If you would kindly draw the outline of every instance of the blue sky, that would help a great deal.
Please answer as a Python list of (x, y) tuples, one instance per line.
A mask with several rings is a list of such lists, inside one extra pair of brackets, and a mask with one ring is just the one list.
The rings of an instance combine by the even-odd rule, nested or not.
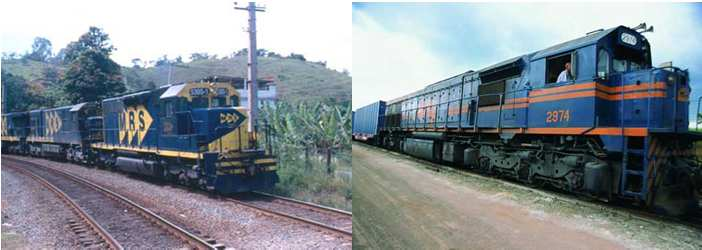
[(388, 100), (414, 91), (434, 82), (470, 69), (477, 70), (506, 59), (543, 49), (552, 45), (579, 37), (599, 28), (609, 28), (619, 25), (634, 26), (642, 22), (655, 26), (655, 32), (645, 34), (652, 46), (652, 58), (654, 66), (670, 60), (676, 66), (690, 69), (695, 105), (691, 105), (691, 110), (696, 108), (696, 98), (702, 94), (702, 32), (702, 4), (629, 3), (615, 4), (595, 3), (579, 4), (465, 3), (433, 4), (375, 3), (354, 3), (352, 16), (353, 78), (353, 105), (354, 109), (378, 100)]
[[(130, 65), (133, 58), (152, 60), (166, 54), (172, 59), (179, 55), (186, 59), (194, 52), (204, 52), (224, 56), (248, 46), (248, 35), (243, 31), (247, 24), (247, 13), (234, 10), (234, 0), (188, 1), (154, 0), (112, 0), (106, 1), (84, 0), (55, 1), (47, 0), (15, 0), (2, 2), (3, 13), (0, 20), (4, 25), (0, 26), (0, 48), (2, 52), (16, 52), (23, 53), (31, 49), (32, 40), (38, 36), (46, 37), (53, 43), (54, 53), (87, 31), (90, 25), (101, 27), (109, 34), (113, 44), (118, 49), (112, 54), (112, 59), (123, 65)], [(344, 69), (351, 70), (351, 20), (350, 3), (342, 1), (303, 2), (297, 1), (272, 1), (259, 3), (266, 7), (266, 13), (258, 13), (258, 47), (267, 49), (286, 55), (292, 52), (303, 54), (309, 61), (327, 61), (329, 67), (340, 71)], [(247, 4), (244, 0), (239, 2), (239, 6)], [(309, 8), (313, 3), (316, 8)]]

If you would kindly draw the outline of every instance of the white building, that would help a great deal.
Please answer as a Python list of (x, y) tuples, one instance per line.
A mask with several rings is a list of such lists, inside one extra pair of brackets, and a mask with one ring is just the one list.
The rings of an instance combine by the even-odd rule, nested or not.
[[(269, 104), (273, 103), (277, 100), (276, 81), (271, 77), (266, 78), (262, 78), (258, 79), (258, 97), (259, 107), (264, 104)], [(205, 81), (228, 82), (232, 83), (239, 92), (240, 99), (239, 102), (240, 106), (248, 107), (248, 84), (246, 84), (246, 79), (241, 77), (221, 76), (212, 76), (205, 79)]]

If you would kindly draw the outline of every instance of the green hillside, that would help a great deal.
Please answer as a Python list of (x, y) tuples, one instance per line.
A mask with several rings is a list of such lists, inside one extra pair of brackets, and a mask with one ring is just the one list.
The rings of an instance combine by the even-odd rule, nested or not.
[[(259, 57), (259, 78), (271, 78), (276, 79), (279, 99), (290, 101), (306, 100), (311, 101), (333, 99), (339, 102), (349, 102), (351, 98), (351, 77), (347, 74), (330, 69), (319, 63), (290, 58), (268, 57)], [(183, 63), (174, 63), (170, 66), (171, 74), (171, 83), (198, 80), (208, 76), (220, 75), (246, 77), (247, 61), (245, 56), (236, 56), (232, 58), (215, 59), (211, 58)], [(45, 71), (52, 71), (62, 75), (66, 66), (24, 59), (11, 59), (2, 61), (2, 70), (7, 73), (23, 77), (29, 86), (30, 91), (41, 91), (57, 84), (57, 78), (47, 78)], [(169, 65), (154, 67), (123, 67), (122, 71), (128, 91), (132, 91), (167, 84), (169, 75)], [(43, 93), (34, 93), (39, 96)]]
[[(351, 97), (351, 77), (335, 70), (331, 70), (320, 64), (295, 59), (281, 58), (259, 57), (259, 77), (277, 79), (279, 98), (286, 100), (314, 99), (319, 98), (333, 98), (339, 101), (348, 101)], [(243, 56), (237, 56), (232, 58), (200, 60), (181, 64), (174, 64), (171, 68), (171, 82), (180, 82), (201, 79), (208, 76), (221, 75), (246, 77), (247, 58)], [(127, 78), (127, 87), (132, 89), (148, 85), (150, 81), (158, 85), (165, 84), (168, 80), (169, 65), (160, 67), (138, 68), (125, 68), (124, 74)]]

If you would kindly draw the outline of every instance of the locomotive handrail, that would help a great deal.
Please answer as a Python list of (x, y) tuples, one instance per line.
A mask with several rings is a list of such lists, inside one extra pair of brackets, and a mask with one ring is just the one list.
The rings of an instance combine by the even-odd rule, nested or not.
[(678, 111), (677, 103), (678, 91), (678, 84), (677, 69), (672, 72), (676, 74), (675, 80), (673, 83), (674, 87), (673, 106), (673, 111), (672, 122), (673, 132), (677, 132), (677, 120), (676, 122)]

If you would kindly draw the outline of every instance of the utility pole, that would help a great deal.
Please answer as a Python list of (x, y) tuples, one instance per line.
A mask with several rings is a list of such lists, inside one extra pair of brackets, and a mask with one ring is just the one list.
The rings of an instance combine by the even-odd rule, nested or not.
[(172, 83), (171, 82), (172, 65), (172, 62), (168, 62), (169, 66), (168, 76), (167, 83), (168, 84)]
[(248, 132), (250, 133), (255, 132), (255, 128), (258, 111), (257, 98), (257, 92), (258, 88), (257, 83), (257, 57), (256, 34), (256, 12), (263, 12), (266, 10), (262, 7), (257, 7), (255, 2), (249, 2), (248, 7), (235, 7), (235, 9), (248, 11), (249, 17), (249, 26), (247, 31), (249, 35), (248, 64), (248, 77), (247, 81), (248, 87), (248, 113), (249, 118), (248, 123)]
[[(0, 107), (1, 105), (1, 109), (0, 113), (4, 114), (7, 113), (6, 102), (6, 86), (5, 82), (7, 81), (2, 81), (1, 85), (1, 102)], [(698, 109), (699, 111), (699, 108)]]

